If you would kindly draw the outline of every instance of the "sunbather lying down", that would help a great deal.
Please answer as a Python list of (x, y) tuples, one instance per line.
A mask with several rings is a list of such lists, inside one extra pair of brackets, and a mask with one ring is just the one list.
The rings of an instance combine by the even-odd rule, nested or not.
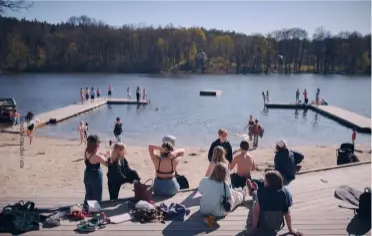
[(255, 181), (247, 180), (248, 191), (252, 198), (253, 202), (252, 207), (250, 210), (253, 214), (252, 224), (248, 225), (248, 220), (247, 218), (246, 235), (266, 235), (264, 236), (274, 235), (284, 227), (284, 218), (290, 234), (300, 236), (303, 234), (292, 228), (292, 221), (290, 212), (290, 208), (292, 205), (292, 197), (289, 191), (284, 186), (282, 177), (278, 171), (267, 171), (262, 184), (257, 184)]

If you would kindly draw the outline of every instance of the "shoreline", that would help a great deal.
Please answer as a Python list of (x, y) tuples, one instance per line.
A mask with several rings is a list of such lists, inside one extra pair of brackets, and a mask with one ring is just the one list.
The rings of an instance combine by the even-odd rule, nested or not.
[[(49, 138), (36, 136), (31, 147), (26, 136), (24, 140), (24, 168), (20, 168), (20, 153), (19, 139), (17, 135), (0, 133), (0, 179), (1, 183), (0, 190), (4, 196), (25, 193), (61, 193), (84, 192), (83, 175), (85, 167), (83, 161), (84, 145), (79, 145), (79, 141), (54, 138)], [(208, 163), (207, 158), (208, 147), (185, 147), (186, 153), (179, 166), (179, 173), (186, 176), (190, 184), (190, 188), (194, 188), (198, 186), (199, 182), (204, 176)], [(338, 146), (332, 145), (330, 146), (289, 146), (290, 149), (300, 152), (305, 155), (301, 171), (305, 171), (333, 166), (336, 164), (336, 150)], [(127, 145), (127, 159), (130, 165), (134, 167), (139, 173), (143, 181), (154, 178), (154, 167), (148, 154), (147, 146), (135, 146)], [(254, 172), (252, 176), (259, 176), (264, 169), (273, 166), (274, 148), (261, 148), (256, 150), (250, 151), (258, 167), (259, 171)], [(358, 146), (358, 149), (364, 150), (363, 153), (356, 153), (361, 162), (366, 161), (370, 161), (370, 146)], [(104, 153), (111, 149), (108, 144), (101, 143), (99, 152)], [(103, 188), (107, 192), (107, 179), (106, 177), (107, 169), (103, 167), (104, 178), (103, 179)], [(122, 189), (123, 192), (131, 191), (132, 185), (125, 185)]]

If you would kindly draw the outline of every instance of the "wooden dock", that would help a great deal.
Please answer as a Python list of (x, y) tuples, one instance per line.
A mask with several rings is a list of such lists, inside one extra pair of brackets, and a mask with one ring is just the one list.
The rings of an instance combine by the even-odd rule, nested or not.
[[(362, 191), (365, 187), (370, 186), (371, 165), (367, 164), (300, 175), (288, 186), (293, 198), (293, 204), (291, 211), (293, 228), (297, 229), (305, 235), (350, 235), (370, 235), (370, 232), (358, 233), (348, 232), (353, 221), (354, 214), (353, 210), (339, 208), (338, 205), (347, 205), (334, 197), (334, 191), (338, 186), (347, 185)], [(218, 222), (218, 228), (208, 228), (203, 221), (199, 211), (200, 194), (196, 192), (180, 192), (174, 197), (163, 202), (168, 203), (182, 203), (192, 211), (184, 222), (177, 221), (162, 223), (149, 223), (143, 224), (131, 222), (126, 222), (118, 224), (110, 224), (89, 235), (119, 235), (138, 236), (161, 235), (170, 236), (175, 235), (180, 236), (203, 235), (244, 235), (244, 230), (247, 220), (251, 223), (252, 215), (250, 209), (251, 203), (239, 207), (223, 219)], [(34, 201), (37, 207), (52, 207), (58, 205), (75, 204), (81, 202), (84, 196), (84, 192), (74, 193), (62, 192), (44, 196), (36, 193), (10, 196), (0, 196), (0, 207), (15, 203), (22, 199), (26, 201)], [(63, 221), (63, 225), (52, 228), (43, 228), (38, 231), (31, 232), (24, 234), (37, 236), (72, 235), (78, 222)], [(121, 214), (127, 211), (126, 204), (111, 204), (106, 212), (106, 216)], [(133, 192), (121, 191), (120, 197), (133, 196)], [(286, 225), (278, 235), (284, 235), (289, 231)], [(107, 189), (104, 189), (104, 199), (108, 198)]]
[[(108, 100), (105, 98), (101, 98), (99, 99), (95, 99), (94, 102), (89, 101), (85, 101), (83, 104), (79, 103), (74, 104), (70, 105), (50, 111), (34, 115), (40, 121), (36, 125), (36, 127), (40, 127), (52, 123), (58, 123), (65, 120), (70, 118), (92, 110), (107, 104), (115, 104), (138, 105), (147, 105), (149, 101), (140, 101), (138, 104), (136, 100), (134, 100), (123, 98), (113, 98)], [(3, 129), (2, 132), (11, 133), (20, 133), (20, 125), (14, 126), (16, 127)], [(24, 127), (26, 130), (26, 123)]]
[(371, 119), (369, 118), (341, 108), (333, 106), (327, 105), (310, 105), (298, 104), (272, 103), (268, 103), (265, 105), (267, 108), (278, 109), (310, 109), (318, 113), (338, 122), (343, 125), (350, 128), (355, 128), (358, 132), (365, 133), (371, 133)]

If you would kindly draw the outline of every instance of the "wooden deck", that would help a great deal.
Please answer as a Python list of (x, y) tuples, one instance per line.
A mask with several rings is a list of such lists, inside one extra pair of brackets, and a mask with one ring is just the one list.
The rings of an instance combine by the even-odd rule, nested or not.
[[(45, 112), (40, 114), (36, 114), (35, 116), (40, 122), (36, 124), (36, 127), (40, 127), (44, 125), (51, 123), (49, 122), (57, 123), (78, 115), (92, 110), (107, 104), (111, 105), (112, 104), (143, 105), (147, 105), (149, 101), (140, 101), (138, 104), (136, 100), (134, 100), (123, 98), (113, 98), (108, 100), (105, 98), (101, 98), (99, 99), (95, 99), (94, 102), (86, 101), (82, 104), (80, 102), (73, 104), (54, 110)], [(20, 125), (14, 126), (16, 127), (3, 129), (2, 132), (11, 133), (20, 133)], [(24, 124), (25, 128), (26, 130), (26, 124)]]
[(290, 104), (280, 103), (268, 103), (265, 105), (267, 108), (278, 109), (305, 109), (307, 108), (338, 122), (343, 125), (350, 128), (355, 128), (358, 132), (365, 133), (371, 133), (371, 119), (369, 118), (341, 108), (333, 106), (327, 105), (328, 106), (320, 105), (310, 105), (296, 104), (288, 103)]
[[(335, 188), (341, 185), (347, 185), (362, 190), (367, 186), (371, 185), (370, 179), (371, 173), (371, 164), (348, 167), (326, 171), (299, 175), (289, 188), (293, 196), (294, 204), (291, 209), (292, 215), (293, 227), (299, 230), (306, 235), (348, 235), (347, 231), (347, 227), (354, 215), (352, 210), (340, 208), (337, 206), (344, 203), (334, 198), (334, 194)], [(198, 206), (200, 199), (200, 194), (193, 192), (183, 192), (164, 202), (174, 202), (181, 203), (190, 208), (191, 213), (185, 222), (150, 223), (146, 224), (127, 222), (114, 225), (107, 225), (104, 229), (100, 229), (89, 235), (129, 235), (144, 236), (152, 235), (181, 236), (200, 235), (204, 234), (213, 235), (242, 235), (249, 212), (248, 208), (244, 206), (238, 208), (227, 216), (225, 219), (218, 221), (218, 228), (214, 229), (210, 229), (203, 223), (200, 215)], [(35, 201), (37, 206), (42, 207), (64, 204), (73, 204), (82, 200), (84, 193), (62, 193), (60, 194), (50, 194), (50, 196), (41, 196), (37, 194), (29, 195), (0, 196), (0, 207), (13, 203), (21, 199)], [(64, 222), (64, 225), (51, 229), (44, 228), (39, 231), (31, 232), (24, 234), (37, 236), (48, 235), (70, 235), (75, 234), (76, 222)], [(125, 206), (121, 205), (115, 207), (117, 211), (123, 213)], [(108, 216), (113, 212), (114, 206), (110, 206), (112, 207), (106, 211)], [(283, 235), (288, 232), (286, 226), (279, 234)], [(122, 198), (126, 193), (121, 193)], [(104, 195), (107, 200), (107, 192)], [(370, 231), (369, 233), (363, 235), (370, 235)]]

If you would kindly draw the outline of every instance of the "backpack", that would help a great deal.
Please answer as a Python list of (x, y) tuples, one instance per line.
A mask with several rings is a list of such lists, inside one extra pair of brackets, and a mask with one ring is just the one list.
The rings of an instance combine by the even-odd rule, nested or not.
[(358, 209), (355, 210), (355, 214), (361, 218), (361, 219), (368, 220), (370, 223), (371, 219), (371, 188), (365, 188), (363, 193), (360, 195), (359, 200), (359, 204)]

